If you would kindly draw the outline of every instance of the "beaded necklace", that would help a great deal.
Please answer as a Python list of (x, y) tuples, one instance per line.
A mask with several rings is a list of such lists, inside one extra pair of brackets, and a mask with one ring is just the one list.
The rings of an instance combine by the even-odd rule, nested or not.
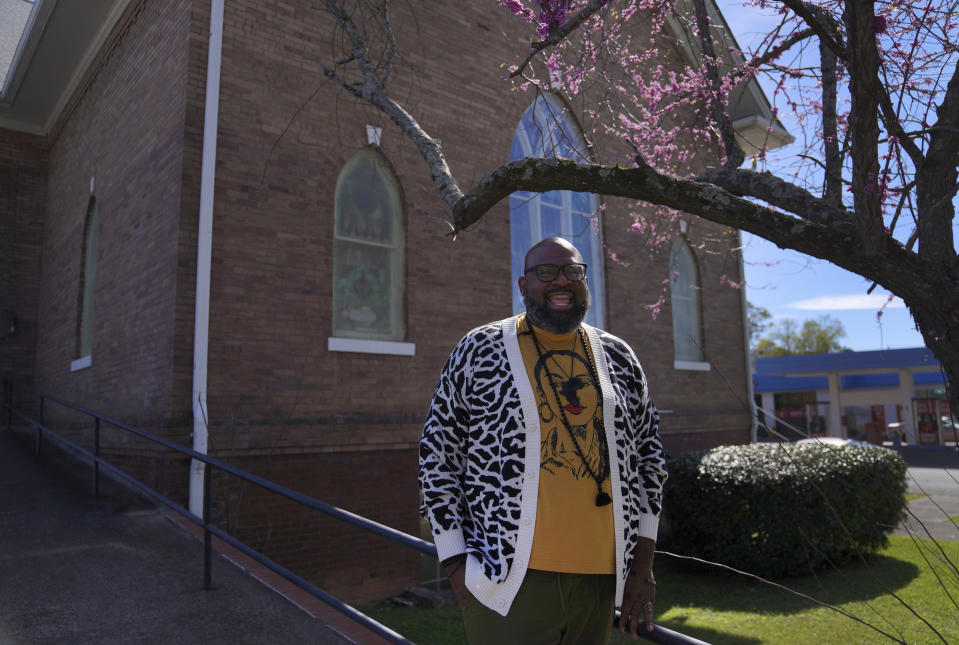
[[(589, 475), (596, 482), (598, 491), (595, 502), (596, 506), (601, 507), (611, 503), (611, 498), (602, 488), (602, 483), (609, 475), (609, 467), (606, 442), (604, 434), (598, 431), (596, 433), (599, 444), (600, 459), (599, 472), (594, 472), (584, 454), (568, 419), (555, 385), (552, 379), (547, 378), (559, 408), (562, 422), (568, 433), (577, 453)], [(586, 354), (586, 366), (599, 396), (597, 401), (601, 402), (602, 398), (599, 389), (599, 380), (592, 361), (592, 357), (580, 326), (577, 330), (578, 336)], [(545, 362), (543, 350), (535, 333), (533, 325), (527, 322), (534, 346), (540, 361)], [(574, 374), (569, 373), (570, 381)]]

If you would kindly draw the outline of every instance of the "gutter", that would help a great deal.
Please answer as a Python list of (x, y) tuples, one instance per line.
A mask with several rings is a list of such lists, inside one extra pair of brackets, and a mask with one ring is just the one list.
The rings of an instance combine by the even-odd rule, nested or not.
[[(223, 26), (225, 0), (212, 0), (211, 7), (201, 169), (201, 183), (197, 248), (194, 342), (194, 364), (192, 397), (193, 421), (193, 449), (202, 454), (208, 454), (208, 423), (207, 392), (211, 266), (214, 193)], [(190, 469), (189, 492), (189, 511), (195, 515), (203, 517), (205, 463), (193, 459)]]

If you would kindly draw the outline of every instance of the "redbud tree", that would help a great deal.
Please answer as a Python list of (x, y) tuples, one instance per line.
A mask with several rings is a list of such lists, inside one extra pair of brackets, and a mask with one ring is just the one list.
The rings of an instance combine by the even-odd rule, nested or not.
[[(744, 0), (744, 4), (777, 13), (779, 23), (746, 52), (725, 34), (712, 0), (488, 0), (492, 10), (508, 12), (529, 25), (530, 45), (507, 68), (517, 84), (544, 89), (560, 81), (567, 96), (590, 95), (578, 117), (585, 130), (619, 138), (632, 154), (607, 165), (564, 159), (524, 159), (503, 164), (466, 190), (453, 177), (439, 146), (385, 86), (396, 48), (389, 26), (387, 0), (351, 0), (349, 10), (335, 0), (324, 1), (337, 23), (347, 55), (325, 71), (347, 90), (386, 113), (418, 148), (449, 210), (454, 233), (464, 230), (514, 191), (573, 190), (629, 198), (649, 207), (637, 207), (636, 230), (648, 228), (680, 211), (757, 235), (779, 246), (823, 259), (865, 278), (905, 301), (923, 338), (945, 369), (953, 410), (959, 411), (959, 270), (953, 236), (959, 144), (959, 2), (936, 0), (837, 1)], [(727, 113), (735, 89), (760, 75), (771, 81), (773, 110), (789, 110), (794, 159), (782, 160), (762, 144), (744, 150)], [(694, 52), (693, 63), (663, 67), (659, 50), (665, 33), (679, 25)], [(711, 150), (709, 168), (690, 161), (689, 140)]]

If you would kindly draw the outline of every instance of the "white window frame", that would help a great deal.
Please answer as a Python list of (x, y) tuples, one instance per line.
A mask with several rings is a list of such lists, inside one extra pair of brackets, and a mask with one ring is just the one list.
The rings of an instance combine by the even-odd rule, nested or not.
[[(605, 259), (599, 197), (592, 193), (580, 193), (580, 200), (585, 199), (586, 208), (577, 209), (574, 204), (577, 193), (565, 191), (554, 191), (560, 198), (560, 231), (545, 230), (543, 219), (543, 199), (541, 193), (515, 193), (510, 197), (511, 219), (511, 279), (512, 307), (515, 314), (526, 311), (516, 282), (526, 267), (522, 266), (527, 251), (532, 245), (549, 236), (559, 236), (573, 242), (582, 254), (588, 267), (589, 286), (593, 302), (585, 322), (605, 329)], [(572, 158), (578, 161), (589, 162), (585, 140), (560, 99), (551, 93), (539, 94), (523, 114), (515, 130), (510, 160), (514, 161), (525, 157), (548, 158), (557, 156), (557, 147), (569, 147)], [(519, 228), (514, 217), (514, 209), (521, 205), (525, 206), (529, 215), (529, 239), (518, 239)], [(531, 142), (524, 126), (530, 116), (544, 134), (537, 145)], [(575, 232), (583, 232), (586, 225), (594, 232), (588, 249), (576, 240)]]
[[(674, 353), (674, 370), (708, 371), (712, 368), (706, 359), (704, 323), (702, 307), (701, 286), (698, 261), (692, 248), (685, 236), (679, 236), (674, 242), (670, 251), (668, 268), (669, 275)], [(684, 281), (676, 278), (681, 275), (682, 264), (678, 261), (680, 254), (687, 255), (691, 264), (690, 268), (692, 275), (688, 276), (691, 294), (677, 294), (677, 284)], [(691, 312), (695, 319), (690, 324), (696, 335), (691, 341), (696, 355), (680, 355), (688, 347), (688, 343), (680, 343), (680, 332), (682, 328), (690, 328), (689, 321), (681, 321), (680, 316), (685, 316)]]
[(410, 356), (415, 356), (415, 343), (368, 340), (353, 338), (329, 337), (328, 342), (328, 351), (391, 355)]
[[(402, 342), (406, 334), (405, 307), (406, 282), (405, 267), (405, 221), (399, 183), (380, 153), (374, 147), (367, 147), (357, 153), (344, 165), (337, 182), (337, 196), (342, 183), (353, 167), (365, 158), (371, 159), (376, 164), (379, 176), (387, 190), (391, 192), (391, 201), (395, 207), (391, 214), (393, 239), (392, 244), (384, 244), (367, 240), (354, 239), (338, 232), (337, 222), (341, 216), (339, 200), (334, 205), (334, 256), (338, 240), (390, 249), (390, 267), (391, 273), (389, 302), (391, 334), (380, 334), (337, 328), (335, 303), (336, 294), (330, 299), (334, 317), (331, 321), (332, 336), (328, 338), (328, 351), (334, 351), (400, 355), (414, 355), (415, 344)], [(336, 262), (334, 257), (333, 290), (337, 277), (335, 273)]]
[(92, 363), (93, 330), (94, 322), (96, 281), (99, 250), (100, 224), (99, 219), (99, 204), (92, 194), (89, 198), (83, 226), (81, 246), (81, 263), (78, 299), (75, 357), (70, 366), (71, 371), (76, 371), (90, 367)]

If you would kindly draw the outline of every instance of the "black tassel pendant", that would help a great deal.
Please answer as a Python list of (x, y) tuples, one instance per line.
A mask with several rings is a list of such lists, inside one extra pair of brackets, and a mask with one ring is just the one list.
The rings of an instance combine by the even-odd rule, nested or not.
[(595, 502), (597, 507), (601, 507), (607, 505), (611, 503), (611, 498), (606, 492), (600, 491), (597, 496)]

